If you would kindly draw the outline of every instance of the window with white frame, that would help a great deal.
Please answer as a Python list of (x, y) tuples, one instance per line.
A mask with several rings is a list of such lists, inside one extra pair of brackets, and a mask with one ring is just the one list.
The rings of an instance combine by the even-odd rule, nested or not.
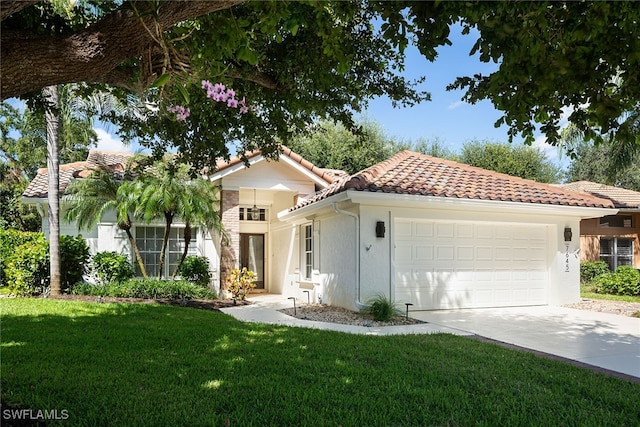
[[(161, 250), (165, 227), (142, 226), (135, 229), (135, 239), (147, 272), (148, 277), (158, 277), (159, 263), (159, 257)], [(172, 227), (170, 233), (165, 254), (165, 260), (163, 270), (163, 277), (168, 279), (172, 275), (181, 257), (185, 247), (184, 236), (184, 228)], [(197, 255), (196, 243), (197, 229), (192, 229), (192, 236), (187, 253), (187, 255)], [(136, 263), (137, 274), (141, 275), (139, 268)]]
[(303, 236), (302, 249), (302, 261), (301, 259), (303, 279), (311, 279), (313, 271), (313, 228), (312, 224), (302, 225), (302, 231), (301, 235)]
[(627, 265), (634, 265), (633, 260), (633, 239), (627, 238), (610, 238), (600, 237), (600, 260), (607, 262), (611, 271), (615, 271), (618, 266)]

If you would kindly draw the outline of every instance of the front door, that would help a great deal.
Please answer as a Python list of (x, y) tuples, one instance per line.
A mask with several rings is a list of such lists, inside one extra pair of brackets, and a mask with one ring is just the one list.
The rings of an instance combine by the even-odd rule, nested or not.
[(265, 289), (264, 276), (264, 234), (260, 234), (240, 233), (240, 268), (246, 267), (247, 269), (255, 272), (257, 277), (255, 284), (257, 289)]

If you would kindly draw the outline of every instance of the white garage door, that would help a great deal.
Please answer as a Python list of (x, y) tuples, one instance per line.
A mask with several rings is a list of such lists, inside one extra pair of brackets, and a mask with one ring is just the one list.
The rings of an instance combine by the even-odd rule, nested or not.
[(397, 219), (395, 223), (395, 297), (398, 304), (410, 302), (414, 310), (540, 305), (546, 305), (548, 298), (548, 255), (547, 230), (545, 226), (496, 223), (475, 223), (428, 221)]

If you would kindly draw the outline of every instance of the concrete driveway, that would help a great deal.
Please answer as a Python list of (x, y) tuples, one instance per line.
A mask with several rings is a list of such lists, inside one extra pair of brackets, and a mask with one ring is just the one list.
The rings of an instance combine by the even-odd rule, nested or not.
[(498, 341), (562, 357), (640, 378), (640, 319), (618, 315), (560, 307), (541, 306), (535, 307), (500, 308), (411, 312), (411, 317), (428, 322), (469, 332)]

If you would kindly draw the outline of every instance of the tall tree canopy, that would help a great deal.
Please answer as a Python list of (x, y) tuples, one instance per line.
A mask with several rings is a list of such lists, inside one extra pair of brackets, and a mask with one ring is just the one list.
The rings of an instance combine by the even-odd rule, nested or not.
[[(23, 96), (51, 84), (74, 82), (104, 83), (143, 95), (156, 106), (160, 94), (169, 104), (190, 101), (203, 78), (222, 82), (244, 94), (254, 108), (240, 121), (224, 122), (224, 127), (244, 130), (224, 136), (241, 140), (244, 148), (266, 148), (268, 153), (276, 144), (264, 135), (282, 137), (314, 118), (327, 116), (350, 124), (351, 112), (361, 110), (372, 96), (388, 95), (392, 101), (414, 103), (429, 98), (396, 74), (402, 69), (404, 48), (412, 42), (428, 60), (435, 60), (437, 47), (449, 44), (449, 26), (459, 22), (466, 33), (477, 29), (478, 39), (471, 53), (484, 62), (495, 62), (499, 69), (489, 75), (453, 76), (450, 88), (465, 89), (464, 99), (471, 102), (487, 99), (505, 114), (495, 123), (509, 125), (511, 138), (520, 134), (531, 144), (538, 123), (551, 142), (557, 144), (562, 112), (570, 111), (569, 119), (590, 139), (599, 139), (605, 133), (611, 140), (638, 143), (640, 44), (640, 10), (634, 2), (385, 2), (364, 0), (351, 2), (242, 2), (238, 0), (182, 1), (78, 1), (73, 9), (59, 11), (62, 1), (2, 1), (1, 6), (1, 98)], [(227, 155), (223, 147), (196, 143), (196, 136), (184, 144), (167, 135), (158, 139), (204, 161)], [(173, 133), (200, 136), (220, 128), (221, 120), (208, 116), (214, 123), (203, 127), (187, 122)], [(203, 110), (197, 118), (201, 120), (212, 111)]]
[(474, 140), (466, 142), (463, 146), (462, 151), (457, 161), (474, 166), (510, 175), (545, 183), (559, 183), (562, 177), (562, 170), (547, 159), (541, 149), (529, 146)]

